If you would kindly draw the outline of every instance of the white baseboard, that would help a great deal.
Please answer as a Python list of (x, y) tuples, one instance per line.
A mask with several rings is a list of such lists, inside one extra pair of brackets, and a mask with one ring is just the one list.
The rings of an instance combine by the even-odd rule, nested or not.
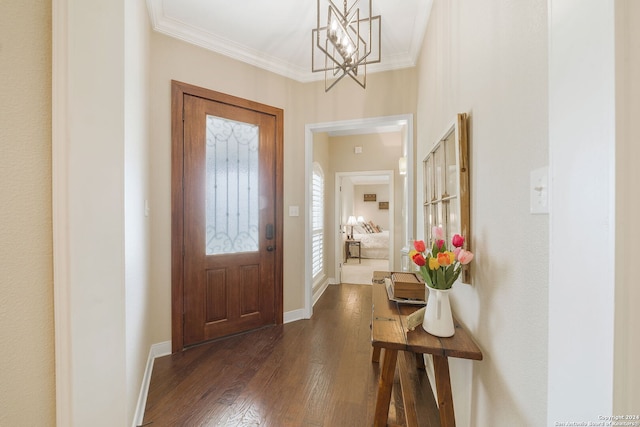
[(133, 422), (131, 427), (136, 427), (142, 424), (145, 410), (147, 397), (154, 363), (155, 358), (165, 356), (171, 354), (171, 341), (160, 342), (162, 343), (153, 344), (150, 348), (149, 354), (142, 382)]
[(316, 306), (315, 305), (329, 285), (333, 284), (337, 284), (334, 282), (336, 282), (334, 278), (327, 278), (319, 285), (313, 288), (312, 305)]
[(306, 319), (308, 318), (304, 309), (297, 309), (299, 310), (288, 311), (290, 312), (285, 312), (283, 317), (283, 321), (285, 324), (288, 323), (299, 320)]
[[(322, 295), (329, 285), (336, 284), (335, 279), (331, 278), (325, 278), (319, 285), (314, 286), (313, 290), (312, 301), (312, 305), (315, 305), (318, 300)], [(307, 319), (311, 318), (304, 308), (283, 313), (284, 315), (283, 323), (287, 323), (299, 320)]]

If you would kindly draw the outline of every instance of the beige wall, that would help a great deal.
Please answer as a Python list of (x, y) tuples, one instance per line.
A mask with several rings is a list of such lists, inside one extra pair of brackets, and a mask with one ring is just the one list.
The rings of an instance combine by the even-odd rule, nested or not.
[[(362, 184), (354, 186), (354, 203), (353, 212), (357, 217), (362, 215), (366, 222), (371, 222), (385, 230), (389, 231), (389, 216), (390, 210), (384, 210), (379, 207), (379, 202), (390, 202), (390, 186), (386, 184)], [(372, 202), (368, 201), (364, 202), (364, 194), (376, 194), (376, 201)]]
[(620, 252), (620, 256), (616, 256), (616, 298), (615, 339), (614, 414), (640, 414), (640, 336), (636, 327), (640, 324), (640, 288), (638, 284), (635, 260), (640, 254), (636, 236), (640, 236), (640, 192), (636, 189), (640, 179), (640, 170), (637, 166), (637, 162), (640, 157), (640, 132), (635, 119), (640, 116), (640, 27), (637, 22), (640, 18), (640, 2), (633, 0), (625, 0), (616, 2), (616, 112), (616, 204), (616, 245)]
[[(295, 254), (304, 253), (304, 216), (306, 212), (304, 193), (305, 124), (413, 113), (415, 102), (415, 87), (407, 83), (415, 80), (415, 69), (368, 75), (366, 91), (346, 81), (325, 94), (322, 82), (304, 85), (165, 36), (154, 33), (151, 40), (152, 51), (151, 64), (151, 145), (150, 149), (151, 175), (151, 276), (156, 292), (151, 296), (155, 310), (154, 333), (156, 343), (170, 339), (170, 146), (170, 81), (173, 79), (275, 106), (284, 109), (284, 204), (285, 208), (284, 227), (284, 312), (302, 309), (304, 305), (304, 265)], [(300, 217), (289, 217), (287, 214), (289, 205), (300, 205)]]
[[(434, 0), (419, 66), (419, 94), (417, 120), (417, 159), (422, 159), (459, 113), (470, 113), (470, 169), (472, 246), (476, 255), (473, 267), (473, 286), (455, 285), (452, 295), (454, 310), (476, 339), (485, 356), (482, 362), (474, 362), (455, 359), (450, 361), (457, 421), (460, 426), (541, 426), (546, 424), (547, 363), (548, 216), (529, 214), (529, 171), (548, 164), (547, 131), (547, 27), (546, 0), (539, 0), (515, 3), (507, 0), (494, 1)], [(422, 205), (422, 170), (418, 168), (417, 207)], [(423, 214), (419, 208), (417, 214), (418, 238), (423, 232)]]
[(28, 0), (20, 2), (2, 1), (0, 6), (0, 91), (2, 98), (0, 105), (0, 184), (0, 360), (0, 426), (34, 425), (41, 426), (55, 426), (53, 305), (51, 173), (51, 1)]

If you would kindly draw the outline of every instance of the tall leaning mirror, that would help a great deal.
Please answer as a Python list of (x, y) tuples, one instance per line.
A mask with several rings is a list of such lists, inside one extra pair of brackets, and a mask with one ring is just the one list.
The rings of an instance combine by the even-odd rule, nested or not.
[[(432, 241), (432, 226), (439, 226), (443, 228), (446, 240), (450, 242), (454, 234), (459, 234), (465, 237), (464, 249), (471, 251), (470, 206), (469, 167), (468, 144), (468, 117), (466, 113), (461, 113), (434, 144), (431, 150), (423, 161), (424, 191), (424, 208), (425, 230), (427, 241)], [(462, 283), (471, 284), (471, 264), (464, 266), (460, 279)]]

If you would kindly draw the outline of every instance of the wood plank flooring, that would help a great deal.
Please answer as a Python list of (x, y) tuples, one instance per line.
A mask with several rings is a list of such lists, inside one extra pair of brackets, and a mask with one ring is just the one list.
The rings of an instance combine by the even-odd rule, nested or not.
[[(347, 427), (372, 425), (380, 365), (371, 362), (370, 326), (371, 316), (371, 285), (335, 285), (329, 287), (315, 306), (313, 318), (270, 327), (209, 343), (155, 360), (143, 424), (151, 427), (168, 426), (242, 426), (293, 427), (306, 426)], [(426, 374), (413, 365), (411, 370), (420, 426), (439, 426), (438, 412)], [(389, 419), (390, 425), (406, 426), (399, 385), (395, 383)]]

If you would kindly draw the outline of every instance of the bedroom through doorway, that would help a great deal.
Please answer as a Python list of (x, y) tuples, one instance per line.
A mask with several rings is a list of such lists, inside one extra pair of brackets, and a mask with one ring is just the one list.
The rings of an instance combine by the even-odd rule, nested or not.
[[(409, 114), (310, 124), (305, 125), (305, 202), (307, 207), (305, 218), (305, 306), (301, 314), (305, 318), (312, 318), (314, 303), (329, 285), (341, 283), (341, 271), (345, 253), (343, 237), (347, 234), (341, 218), (340, 202), (336, 195), (339, 191), (338, 174), (362, 174), (366, 171), (377, 171), (390, 176), (390, 187), (394, 189), (395, 196), (389, 199), (388, 210), (393, 215), (393, 224), (389, 224), (389, 250), (388, 269), (394, 271), (401, 268), (406, 247), (413, 237), (414, 216), (413, 193), (413, 116)], [(315, 280), (313, 272), (313, 237), (312, 180), (316, 163), (322, 168), (325, 179), (324, 239), (323, 246), (325, 251), (324, 280)], [(377, 209), (387, 210), (384, 204)], [(376, 199), (378, 203), (387, 201)]]
[(336, 266), (339, 266), (339, 282), (353, 284), (371, 284), (371, 278), (374, 271), (390, 271), (394, 262), (393, 256), (394, 216), (394, 170), (378, 171), (336, 172), (336, 214), (335, 223), (339, 225), (337, 241), (341, 250), (336, 250)]

